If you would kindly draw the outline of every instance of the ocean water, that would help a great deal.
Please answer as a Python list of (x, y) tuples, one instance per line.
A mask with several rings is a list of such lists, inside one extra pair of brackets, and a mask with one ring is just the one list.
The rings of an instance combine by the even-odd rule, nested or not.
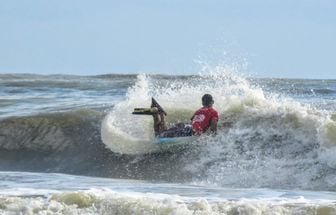
[[(336, 214), (336, 80), (270, 79), (247, 78), (239, 74), (218, 68), (199, 75), (192, 76), (136, 75), (111, 75), (89, 76), (16, 74), (0, 74), (0, 214)], [(214, 107), (220, 115), (218, 136), (203, 136), (190, 143), (167, 147), (155, 146), (151, 117), (130, 114), (135, 107), (149, 107), (151, 97), (155, 97), (168, 113), (167, 123), (187, 122), (194, 111), (201, 106), (200, 98), (205, 93), (213, 94), (215, 102)], [(223, 125), (228, 121), (233, 125), (229, 129)]]

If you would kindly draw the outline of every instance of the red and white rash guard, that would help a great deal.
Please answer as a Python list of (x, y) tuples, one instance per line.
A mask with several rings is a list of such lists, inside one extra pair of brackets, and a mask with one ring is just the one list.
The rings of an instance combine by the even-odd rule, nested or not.
[(207, 131), (207, 130), (210, 126), (211, 121), (213, 120), (218, 121), (219, 116), (217, 111), (211, 107), (203, 107), (201, 108), (195, 112), (192, 118), (192, 125), (193, 133), (197, 135), (199, 135)]

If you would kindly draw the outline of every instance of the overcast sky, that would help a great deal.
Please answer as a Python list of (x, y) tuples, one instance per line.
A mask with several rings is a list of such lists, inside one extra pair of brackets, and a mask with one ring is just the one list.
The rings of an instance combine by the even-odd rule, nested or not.
[(336, 78), (336, 1), (330, 0), (255, 0), (251, 1), (234, 0), (230, 1), (219, 0), (97, 0), (0, 0), (0, 73), (38, 73), (42, 74), (61, 73), (89, 75), (107, 73), (140, 73), (145, 72), (169, 74), (197, 74), (200, 70), (198, 62), (213, 64), (238, 65), (242, 72), (261, 77), (316, 78)]

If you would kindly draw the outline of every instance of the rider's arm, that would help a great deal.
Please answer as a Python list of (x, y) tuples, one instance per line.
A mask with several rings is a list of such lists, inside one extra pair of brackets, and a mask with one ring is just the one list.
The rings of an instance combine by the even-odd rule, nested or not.
[(217, 133), (217, 120), (216, 119), (212, 119), (210, 123), (210, 131), (215, 134)]
[(215, 111), (213, 112), (212, 113), (212, 118), (210, 122), (210, 129), (211, 133), (216, 134), (217, 134), (217, 126), (218, 120), (219, 118), (218, 113), (219, 112)]

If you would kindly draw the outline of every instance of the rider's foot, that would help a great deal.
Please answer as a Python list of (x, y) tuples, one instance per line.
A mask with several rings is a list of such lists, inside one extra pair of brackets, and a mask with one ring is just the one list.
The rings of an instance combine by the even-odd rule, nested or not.
[(150, 110), (150, 112), (154, 114), (159, 112), (159, 109), (156, 107), (152, 107)]

